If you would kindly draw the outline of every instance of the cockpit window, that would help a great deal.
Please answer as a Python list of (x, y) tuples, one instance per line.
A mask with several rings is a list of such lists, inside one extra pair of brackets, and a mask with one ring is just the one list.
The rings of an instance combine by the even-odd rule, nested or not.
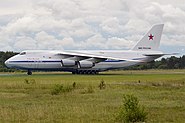
[(25, 52), (21, 52), (20, 55), (25, 55), (27, 53)]

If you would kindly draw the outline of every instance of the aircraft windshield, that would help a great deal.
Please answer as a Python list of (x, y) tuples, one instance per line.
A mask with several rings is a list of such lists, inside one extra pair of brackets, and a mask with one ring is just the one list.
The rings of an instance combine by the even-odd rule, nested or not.
[(21, 52), (20, 55), (25, 55), (27, 53), (25, 52)]

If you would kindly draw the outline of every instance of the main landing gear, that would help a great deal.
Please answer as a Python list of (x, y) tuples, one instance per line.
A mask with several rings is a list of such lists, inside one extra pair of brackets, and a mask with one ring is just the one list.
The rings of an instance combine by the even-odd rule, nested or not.
[(28, 70), (27, 75), (32, 75), (32, 72)]
[(73, 71), (72, 74), (87, 74), (92, 75), (99, 74), (99, 72), (95, 70), (88, 71), (86, 70), (81, 70), (77, 71)]

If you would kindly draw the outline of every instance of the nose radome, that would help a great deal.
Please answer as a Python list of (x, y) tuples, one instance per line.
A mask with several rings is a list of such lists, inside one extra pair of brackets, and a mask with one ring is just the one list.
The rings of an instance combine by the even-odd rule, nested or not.
[(9, 66), (9, 61), (7, 60), (6, 59), (5, 64), (8, 68)]

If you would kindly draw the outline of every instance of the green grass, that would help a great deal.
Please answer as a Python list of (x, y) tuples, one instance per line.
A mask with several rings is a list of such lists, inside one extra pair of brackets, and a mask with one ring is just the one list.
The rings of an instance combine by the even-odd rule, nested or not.
[[(0, 73), (0, 122), (23, 122), (34, 123), (39, 122), (50, 123), (54, 122), (73, 123), (84, 123), (88, 122), (95, 123), (113, 123), (121, 105), (124, 94), (132, 94), (137, 97), (148, 113), (147, 122), (161, 123), (166, 122), (183, 123), (185, 120), (185, 70), (148, 70), (146, 71), (115, 71), (105, 72), (99, 75), (74, 75), (67, 73), (43, 73), (39, 72), (35, 73), (31, 76), (28, 76), (24, 73), (13, 73), (10, 75), (5, 75), (5, 73)], [(71, 87), (74, 82), (76, 83), (76, 87), (71, 91), (63, 93), (63, 91), (57, 95), (52, 95), (51, 92), (58, 84), (67, 87)], [(105, 89), (100, 90), (98, 86), (103, 79), (106, 85)], [(89, 87), (92, 93), (88, 93)]]

